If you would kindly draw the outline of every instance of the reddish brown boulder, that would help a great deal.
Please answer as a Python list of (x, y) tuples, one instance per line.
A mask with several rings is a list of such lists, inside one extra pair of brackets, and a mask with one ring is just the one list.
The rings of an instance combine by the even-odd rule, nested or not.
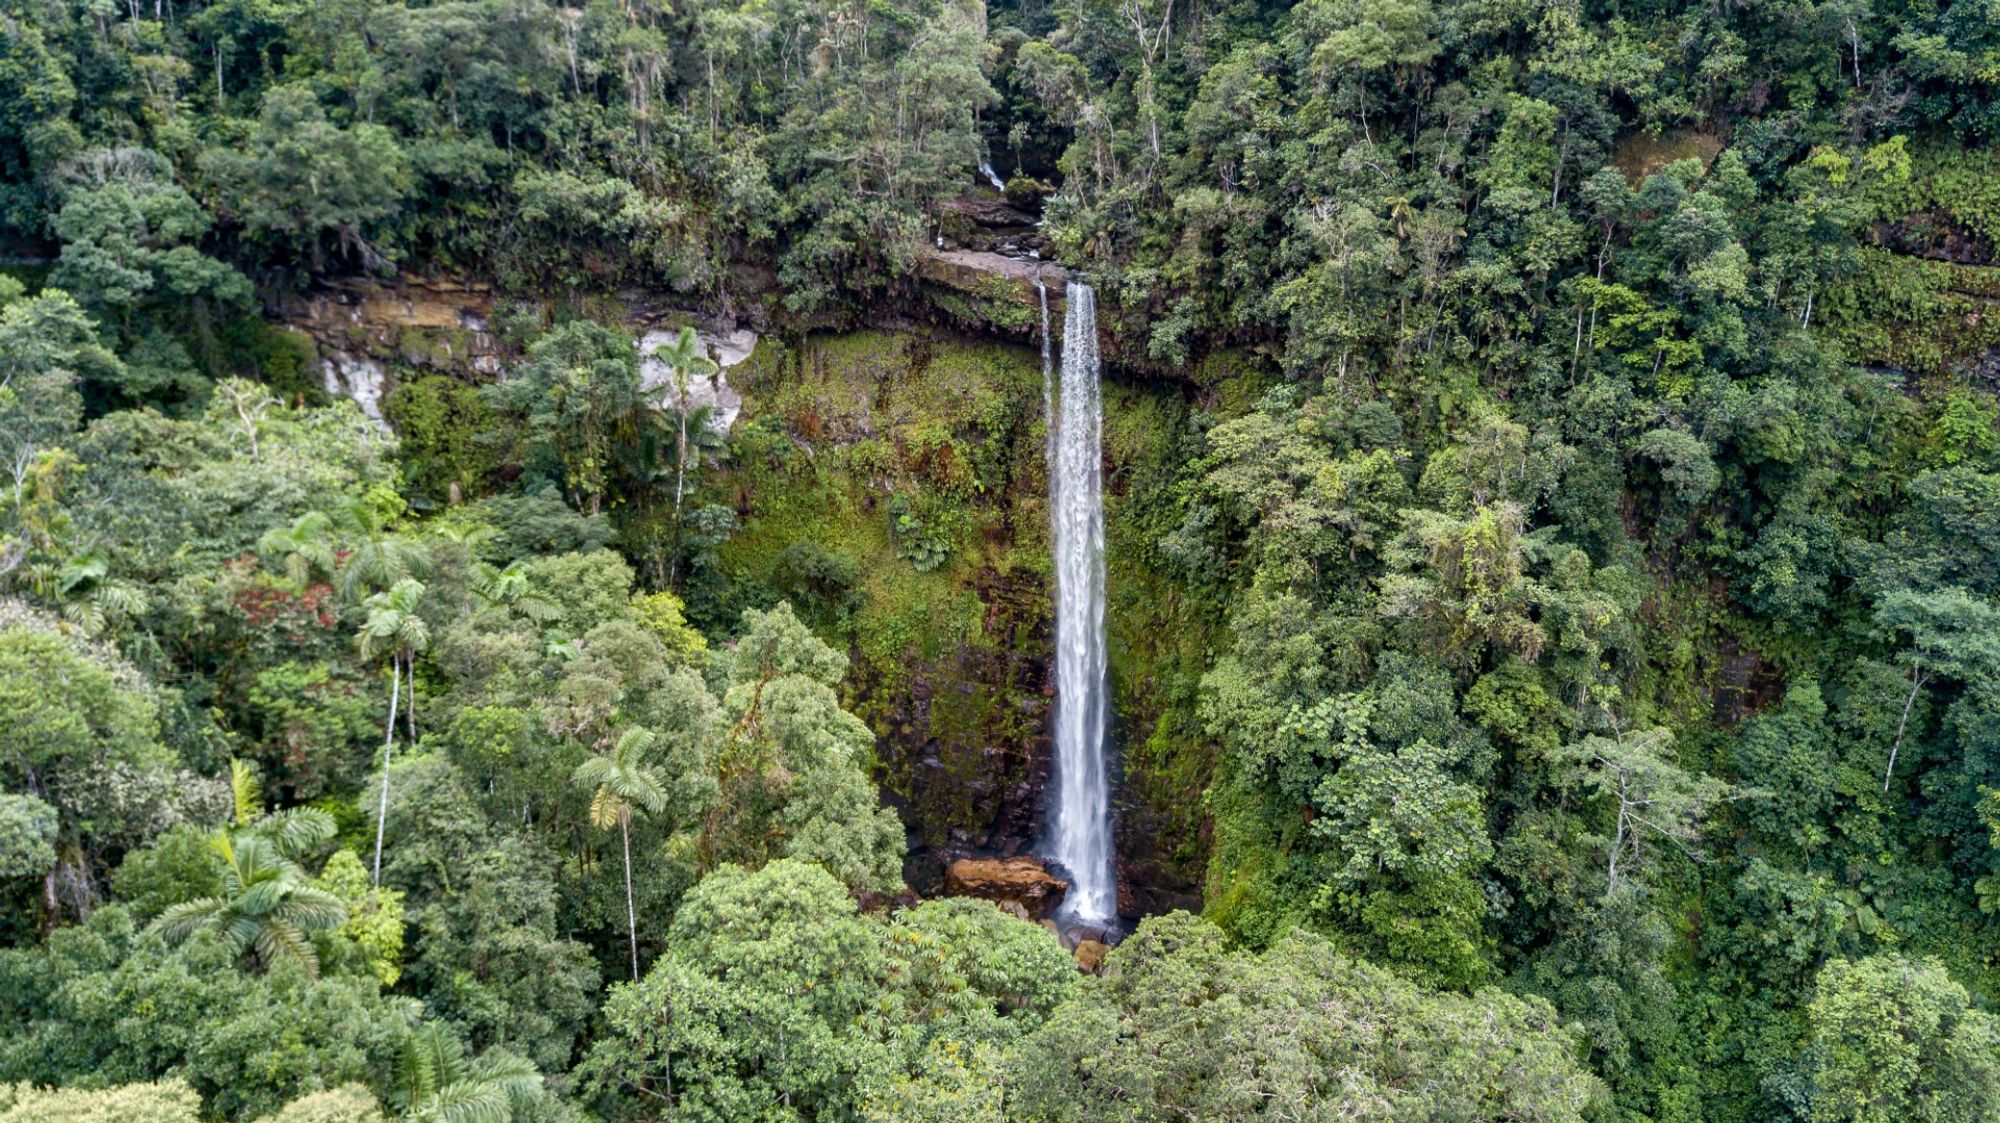
[(987, 859), (964, 858), (953, 861), (946, 870), (946, 890), (949, 895), (970, 896), (1016, 905), (1033, 918), (1048, 916), (1060, 904), (1069, 886), (1067, 882), (1051, 875), (1041, 861), (1032, 857)]

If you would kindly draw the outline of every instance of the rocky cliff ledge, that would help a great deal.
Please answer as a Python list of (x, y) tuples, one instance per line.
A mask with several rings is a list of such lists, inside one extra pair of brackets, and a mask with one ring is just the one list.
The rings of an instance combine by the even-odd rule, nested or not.
[(926, 294), (933, 305), (962, 327), (1017, 337), (1033, 337), (1040, 327), (1038, 282), (1047, 288), (1052, 323), (1059, 325), (1064, 308), (1064, 288), (1071, 274), (1059, 264), (982, 250), (933, 248), (925, 251), (918, 257), (916, 273), (930, 284)]

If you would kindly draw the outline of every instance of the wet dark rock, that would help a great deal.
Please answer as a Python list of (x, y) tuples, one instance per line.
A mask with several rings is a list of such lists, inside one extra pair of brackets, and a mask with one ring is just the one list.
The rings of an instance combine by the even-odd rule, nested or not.
[(1002, 197), (990, 192), (976, 192), (959, 196), (946, 204), (946, 211), (963, 216), (983, 227), (994, 228), (1032, 228), (1036, 221), (1035, 217), (1015, 207)]
[(1183, 872), (1155, 857), (1120, 858), (1118, 873), (1117, 911), (1122, 918), (1137, 918), (1181, 910), (1198, 913), (1202, 906), (1200, 887), (1187, 881)]

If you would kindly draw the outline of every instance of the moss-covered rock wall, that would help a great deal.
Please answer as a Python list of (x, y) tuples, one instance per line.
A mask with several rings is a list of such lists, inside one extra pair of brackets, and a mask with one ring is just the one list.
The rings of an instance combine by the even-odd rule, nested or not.
[[(764, 345), (736, 374), (746, 403), (721, 480), (743, 528), (719, 550), (718, 577), (734, 594), (789, 597), (854, 657), (847, 701), (878, 733), (880, 781), (911, 827), (911, 882), (921, 891), (936, 886), (949, 859), (974, 852), (1012, 854), (1033, 847), (1041, 828), (1041, 795), (1050, 761), (1052, 603), (1040, 357), (1033, 348), (930, 332), (861, 332)], [(1208, 753), (1192, 722), (1193, 697), (1208, 642), (1207, 613), (1157, 569), (1151, 546), (1172, 510), (1172, 490), (1190, 421), (1187, 386), (1115, 379), (1106, 387), (1107, 531), (1116, 736), (1124, 764), (1117, 808), (1125, 908), (1139, 913), (1199, 904)]]
[[(767, 339), (735, 373), (745, 404), (716, 486), (742, 526), (718, 551), (717, 580), (723, 615), (750, 599), (785, 597), (853, 658), (847, 702), (879, 734), (879, 779), (912, 828), (912, 843), (930, 854), (1020, 850), (1033, 842), (1045, 762), (1048, 539), (1042, 515), (1038, 360), (1017, 348), (898, 333), (864, 332), (780, 344)], [(920, 891), (941, 877), (942, 862), (925, 861), (910, 870)]]

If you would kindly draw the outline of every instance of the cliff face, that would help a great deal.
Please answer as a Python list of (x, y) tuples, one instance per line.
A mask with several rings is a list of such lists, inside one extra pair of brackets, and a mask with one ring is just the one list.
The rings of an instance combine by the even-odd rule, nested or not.
[(1042, 495), (1039, 359), (1024, 349), (915, 333), (862, 332), (767, 343), (739, 371), (746, 406), (732, 453), (715, 479), (743, 529), (721, 548), (716, 590), (689, 590), (693, 598), (787, 597), (822, 632), (842, 643), (853, 658), (848, 704), (877, 732), (880, 783), (904, 815), (921, 858), (907, 872), (920, 892), (936, 888), (948, 858), (971, 853), (1018, 853), (1032, 844), (1039, 826), (1039, 791), (1047, 770), (1048, 554)]
[[(722, 627), (743, 607), (786, 599), (853, 659), (844, 701), (877, 733), (877, 780), (910, 829), (909, 881), (922, 894), (942, 891), (949, 862), (969, 855), (1020, 855), (1038, 843), (1050, 756), (1052, 603), (1035, 274), (985, 271), (983, 259), (931, 283), (968, 298), (962, 308), (934, 299), (925, 318), (981, 326), (984, 338), (928, 327), (754, 338), (750, 354), (730, 353), (729, 393), (740, 400), (725, 453), (710, 466), (703, 498), (733, 509), (740, 526), (689, 593), (691, 611)], [(1117, 805), (1122, 912), (1199, 906), (1207, 751), (1189, 717), (1207, 635), (1203, 617), (1148, 563), (1161, 501), (1178, 469), (1178, 443), (1187, 423), (1186, 385), (1112, 380), (1106, 387), (1105, 439), (1115, 725), (1123, 765)], [(296, 302), (286, 319), (311, 339), (337, 393), (351, 372), (372, 366), (389, 385), (422, 372), (489, 381), (513, 359), (504, 333), (492, 324), (524, 307), (478, 283), (408, 280), (393, 286), (341, 285)], [(624, 294), (597, 311), (628, 323), (636, 338), (685, 322), (706, 328), (717, 345), (746, 343), (745, 334)], [(1063, 273), (1044, 266), (1059, 325)]]
[[(1024, 853), (1039, 841), (1050, 760), (1052, 593), (1039, 350), (920, 330), (816, 336), (765, 347), (739, 370), (746, 429), (722, 475), (744, 528), (720, 553), (735, 586), (787, 596), (851, 653), (850, 704), (878, 733), (879, 782), (911, 827), (910, 883), (921, 892), (938, 891), (950, 861), (970, 855)], [(1202, 624), (1151, 567), (1147, 521), (1169, 479), (1187, 409), (1177, 390), (1115, 383), (1107, 389), (1105, 435), (1115, 738), (1126, 749), (1118, 806), (1123, 907), (1134, 914), (1197, 905), (1202, 862), (1200, 792), (1206, 781), (1206, 748), (1170, 710), (1189, 706), (1205, 643)]]

